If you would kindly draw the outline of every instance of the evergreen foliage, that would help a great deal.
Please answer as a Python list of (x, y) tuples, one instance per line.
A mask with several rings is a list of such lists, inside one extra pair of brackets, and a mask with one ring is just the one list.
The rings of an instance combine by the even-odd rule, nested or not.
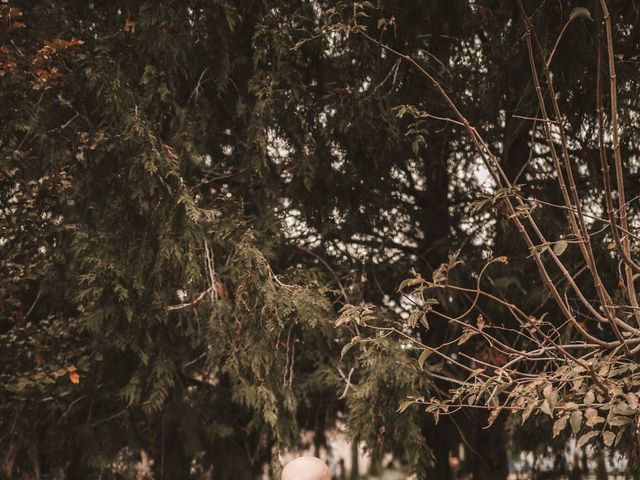
[[(413, 59), (432, 76), (481, 133), (520, 194), (546, 200), (530, 212), (556, 245), (571, 233), (564, 212), (550, 207), (562, 203), (540, 123), (539, 105), (529, 66), (518, 2), (398, 1), (360, 2), (324, 1), (128, 0), (90, 2), (25, 0), (0, 4), (0, 250), (0, 341), (0, 457), (4, 477), (63, 478), (108, 478), (119, 473), (133, 478), (132, 465), (142, 449), (152, 457), (155, 478), (188, 478), (210, 470), (216, 478), (251, 478), (269, 461), (278, 469), (277, 453), (299, 442), (299, 429), (315, 431), (316, 448), (337, 419), (378, 458), (391, 451), (421, 478), (451, 478), (448, 454), (458, 440), (467, 444), (474, 479), (506, 477), (506, 418), (465, 410), (449, 418), (438, 418), (439, 408), (415, 408), (414, 403), (439, 401), (451, 390), (451, 362), (410, 345), (447, 346), (446, 355), (480, 355), (494, 366), (505, 360), (474, 336), (458, 342), (461, 333), (437, 315), (461, 316), (469, 304), (469, 292), (436, 290), (422, 313), (403, 295), (424, 281), (474, 282), (489, 258), (497, 259), (484, 279), (493, 293), (557, 326), (563, 321), (531, 262), (532, 253), (517, 240), (508, 214), (488, 186), (474, 145), (432, 83), (406, 60)], [(576, 192), (596, 218), (603, 210), (598, 153), (595, 68), (601, 18), (596, 2), (541, 3), (523, 2), (546, 53), (553, 51), (553, 80), (570, 137), (568, 154), (577, 161)], [(630, 224), (637, 227), (638, 12), (633, 2), (609, 1), (615, 26), (622, 153), (626, 165)], [(624, 282), (611, 256), (609, 232), (593, 230), (600, 241), (595, 260), (604, 284), (620, 302), (625, 298)], [(462, 321), (511, 328), (507, 309), (482, 298)], [(514, 434), (524, 448), (538, 448), (552, 432), (552, 422), (535, 418), (535, 435)], [(597, 334), (609, 338), (565, 284), (559, 286), (578, 318)], [(583, 272), (583, 259), (574, 245), (565, 242), (560, 253), (572, 272)], [(365, 31), (407, 57), (398, 57), (358, 34)], [(583, 291), (592, 305), (599, 305), (595, 288), (586, 284)], [(616, 447), (633, 452), (633, 440)], [(576, 6), (585, 11), (566, 23)], [(385, 332), (386, 327), (399, 331), (401, 339)]]
[(250, 40), (256, 19), (254, 8), (215, 3), (195, 10), (179, 2), (111, 5), (36, 2), (15, 7), (3, 6), (3, 71), (2, 206), (2, 377), (1, 426), (4, 476), (21, 474), (43, 477), (86, 478), (116, 469), (120, 457), (144, 449), (155, 459), (156, 478), (184, 478), (210, 469), (223, 478), (252, 478), (273, 453), (298, 441), (297, 416), (305, 409), (325, 409), (328, 416), (338, 403), (316, 405), (329, 385), (308, 379), (315, 365), (330, 364), (337, 348), (330, 324), (330, 304), (317, 274), (297, 270), (280, 254), (288, 249), (272, 202), (262, 197), (255, 175), (252, 128), (262, 128), (247, 74), (253, 63)]

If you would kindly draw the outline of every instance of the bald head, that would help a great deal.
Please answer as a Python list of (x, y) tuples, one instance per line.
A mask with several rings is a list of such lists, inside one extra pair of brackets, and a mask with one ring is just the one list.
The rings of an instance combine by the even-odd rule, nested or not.
[(331, 476), (329, 470), (323, 461), (314, 457), (299, 457), (288, 463), (283, 470), (281, 480), (331, 480)]

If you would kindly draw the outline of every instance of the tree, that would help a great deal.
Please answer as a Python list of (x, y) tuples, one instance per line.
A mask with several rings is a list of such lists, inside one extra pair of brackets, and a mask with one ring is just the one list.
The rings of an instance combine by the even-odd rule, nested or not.
[[(0, 242), (3, 248), (0, 332), (3, 336), (0, 436), (5, 474), (77, 478), (122, 473), (143, 449), (152, 457), (157, 478), (183, 478), (209, 470), (223, 478), (248, 478), (281, 449), (296, 443), (299, 427), (314, 431), (316, 447), (340, 413), (352, 434), (378, 457), (389, 451), (404, 459), (420, 477), (448, 478), (452, 445), (462, 441), (469, 448), (474, 479), (506, 475), (506, 428), (518, 427), (506, 411), (551, 412), (533, 417), (541, 442), (556, 430), (561, 443), (576, 426), (595, 425), (632, 421), (634, 368), (635, 331), (633, 295), (635, 198), (637, 83), (635, 76), (638, 16), (630, 2), (610, 2), (608, 18), (601, 6), (500, 2), (215, 2), (31, 2), (2, 7), (2, 154)], [(603, 393), (598, 382), (621, 389), (626, 398)], [(615, 441), (616, 425), (591, 440)], [(514, 223), (524, 226), (525, 244), (514, 241)], [(633, 452), (633, 443), (621, 434), (617, 449)], [(597, 114), (598, 101), (609, 113)]]
[[(408, 313), (409, 306), (389, 299), (400, 280), (412, 267), (431, 272), (447, 257), (449, 241), (463, 234), (457, 223), (470, 195), (470, 185), (450, 181), (458, 175), (473, 179), (450, 153), (462, 147), (457, 133), (449, 129), (442, 133), (442, 125), (410, 120), (410, 109), (402, 107), (420, 98), (420, 106), (438, 117), (447, 107), (438, 96), (428, 93), (430, 84), (405, 64), (350, 35), (349, 29), (334, 28), (326, 38), (321, 35), (321, 27), (301, 24), (292, 32), (301, 38), (294, 52), (304, 57), (286, 55), (277, 71), (289, 72), (293, 60), (296, 69), (308, 72), (303, 81), (312, 86), (305, 90), (285, 82), (274, 74), (273, 90), (287, 93), (281, 96), (274, 95), (271, 108), (282, 130), (278, 133), (292, 153), (279, 161), (276, 179), (284, 183), (284, 195), (299, 209), (297, 239), (302, 248), (321, 258), (336, 275), (344, 301), (385, 304)], [(362, 18), (372, 28), (384, 29), (393, 45), (428, 60), (438, 76), (455, 85), (463, 80), (463, 69), (450, 69), (446, 66), (463, 56), (466, 70), (475, 74), (482, 66), (469, 55), (467, 46), (479, 26), (468, 5), (432, 1), (428, 8), (404, 2), (385, 2), (377, 19)], [(361, 437), (379, 454), (387, 448), (410, 452), (411, 460), (426, 465), (427, 457), (415, 454), (411, 445), (429, 443), (437, 458), (430, 474), (442, 479), (449, 475), (449, 438), (459, 436), (457, 425), (434, 425), (431, 417), (418, 414), (413, 421), (424, 425), (422, 431), (403, 436), (381, 435), (376, 430), (394, 431), (398, 397), (370, 415), (365, 420), (378, 426)], [(402, 393), (407, 380), (377, 366), (366, 373), (361, 380), (367, 385), (385, 382), (393, 392)], [(354, 435), (361, 435), (362, 419), (357, 417), (373, 403), (373, 395), (359, 408), (350, 409)], [(352, 7), (326, 9), (325, 14), (329, 25)], [(346, 357), (344, 372), (358, 371), (356, 360)], [(448, 335), (445, 324), (430, 330), (442, 340)], [(480, 430), (485, 424), (469, 421), (469, 428)], [(402, 137), (406, 128), (410, 136), (409, 143)], [(288, 94), (303, 91), (303, 98)], [(385, 373), (378, 379), (372, 372)], [(312, 134), (301, 134), (311, 127)], [(358, 14), (371, 14), (361, 9)], [(360, 382), (358, 372), (353, 379)]]
[[(491, 192), (475, 202), (475, 213), (492, 206), (497, 228), (508, 222), (524, 242), (526, 259), (503, 255), (505, 239), (497, 229), (494, 237), (481, 239), (492, 248), (477, 274), (465, 279), (456, 272), (467, 259), (457, 251), (428, 278), (416, 273), (399, 287), (416, 310), (403, 323), (386, 314), (390, 321), (382, 324), (370, 306), (345, 308), (341, 321), (375, 333), (370, 337), (358, 337), (370, 351), (380, 335), (400, 337), (400, 348), (415, 351), (418, 369), (426, 368), (426, 376), (448, 379), (450, 388), (441, 394), (417, 391), (403, 406), (423, 405), (437, 417), (472, 408), (488, 411), (488, 424), (500, 419), (504, 411), (521, 413), (523, 423), (533, 412), (547, 414), (553, 435), (577, 435), (579, 446), (599, 437), (604, 445), (625, 451), (634, 464), (638, 443), (634, 433), (637, 421), (636, 372), (633, 359), (637, 351), (633, 247), (634, 202), (626, 202), (625, 167), (634, 170), (637, 157), (633, 141), (635, 100), (625, 95), (638, 88), (633, 76), (620, 81), (616, 73), (626, 54), (618, 55), (612, 34), (618, 31), (623, 51), (638, 33), (631, 26), (635, 13), (618, 4), (614, 11), (602, 0), (592, 11), (580, 6), (565, 13), (518, 3), (520, 32), (524, 31), (523, 44), (530, 67), (530, 90), (538, 101), (535, 109), (517, 114), (529, 139), (529, 159), (512, 170), (512, 149), (524, 136), (513, 134), (492, 142), (492, 123), (476, 126), (452, 91), (419, 60), (382, 41), (360, 22), (358, 11), (367, 9), (366, 2), (357, 4), (349, 21), (328, 26), (329, 31), (346, 28), (396, 58), (402, 59), (422, 74), (450, 107), (448, 121), (466, 135), (493, 182)], [(419, 322), (429, 326), (435, 317), (446, 319), (453, 336), (435, 345), (410, 333)], [(518, 273), (524, 270), (527, 261), (534, 263), (546, 295), (532, 303)], [(566, 54), (584, 53), (577, 62), (558, 58), (570, 33), (583, 26), (582, 49), (567, 47)], [(599, 157), (603, 176), (592, 175), (594, 166), (589, 155), (595, 151)], [(417, 121), (433, 118), (429, 111), (410, 109)], [(562, 19), (558, 31), (549, 27), (549, 19)], [(520, 108), (528, 106), (531, 93), (521, 95)], [(504, 114), (494, 124), (510, 130)], [(623, 124), (627, 129), (627, 146), (620, 141)], [(575, 76), (588, 67), (596, 73), (590, 76)], [(601, 191), (595, 190), (596, 181), (605, 185)], [(609, 169), (615, 171), (616, 183), (610, 178)], [(523, 178), (523, 185), (515, 184), (517, 177)], [(362, 308), (369, 310), (366, 318), (361, 315)], [(609, 102), (608, 116), (602, 106)], [(591, 100), (591, 111), (583, 107)], [(614, 272), (619, 261), (619, 276)], [(618, 112), (623, 103), (625, 114)]]
[(251, 93), (260, 75), (254, 71), (251, 39), (270, 15), (265, 6), (174, 2), (127, 2), (100, 4), (33, 1), (17, 7), (2, 5), (2, 74), (3, 78), (1, 210), (2, 274), (2, 374), (0, 427), (3, 475), (36, 478), (88, 478), (131, 468), (141, 449), (153, 458), (156, 478), (185, 478), (209, 469), (222, 478), (251, 478), (275, 452), (298, 441), (298, 420), (308, 428), (324, 427), (340, 403), (328, 396), (337, 387), (319, 373), (317, 366), (330, 365), (338, 352), (329, 321), (330, 304), (314, 269), (298, 270), (283, 253), (290, 249), (271, 197), (253, 188), (259, 133), (263, 128), (259, 97)]

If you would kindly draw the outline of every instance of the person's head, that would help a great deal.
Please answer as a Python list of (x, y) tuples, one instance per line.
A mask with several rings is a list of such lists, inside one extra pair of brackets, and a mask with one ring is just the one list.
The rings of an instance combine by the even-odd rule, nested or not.
[(322, 460), (314, 457), (299, 457), (288, 463), (283, 470), (281, 480), (331, 480), (331, 476), (328, 468)]

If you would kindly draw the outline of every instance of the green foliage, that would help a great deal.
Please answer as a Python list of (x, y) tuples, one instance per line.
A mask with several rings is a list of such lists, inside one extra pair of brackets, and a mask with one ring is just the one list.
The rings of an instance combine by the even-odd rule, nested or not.
[[(436, 417), (470, 407), (488, 411), (489, 427), (505, 409), (528, 416), (539, 412), (556, 420), (552, 430), (556, 436), (569, 429), (582, 445), (593, 438), (636, 459), (637, 438), (623, 444), (637, 420), (635, 373), (628, 369), (637, 354), (634, 279), (628, 254), (609, 238), (613, 222), (637, 217), (637, 205), (621, 205), (620, 220), (594, 217), (611, 198), (601, 192), (604, 179), (593, 157), (600, 147), (603, 172), (608, 170), (608, 152), (615, 151), (618, 195), (623, 199), (623, 177), (636, 169), (636, 126), (633, 117), (637, 101), (627, 94), (638, 91), (637, 80), (614, 57), (637, 41), (636, 14), (618, 4), (610, 7), (614, 12), (611, 18), (603, 1), (594, 16), (583, 6), (566, 11), (517, 1), (513, 10), (471, 4), (462, 34), (447, 36), (448, 48), (441, 45), (437, 26), (428, 31), (424, 45), (414, 45), (386, 32), (384, 12), (376, 12), (378, 32), (364, 2), (343, 10), (343, 16), (324, 29), (330, 38), (343, 30), (382, 52), (381, 57), (400, 62), (429, 85), (425, 92), (413, 92), (408, 81), (397, 89), (414, 94), (414, 101), (397, 103), (398, 118), (410, 118), (404, 129), (412, 147), (389, 170), (390, 177), (404, 164), (410, 180), (403, 186), (372, 184), (384, 192), (397, 187), (401, 199), (378, 211), (402, 223), (402, 203), (418, 206), (409, 214), (414, 230), (407, 235), (389, 228), (380, 232), (374, 227), (346, 236), (355, 245), (365, 237), (368, 250), (363, 256), (363, 302), (385, 304), (406, 321), (401, 326), (395, 317), (384, 325), (363, 321), (357, 307), (345, 307), (339, 323), (356, 322), (353, 342), (344, 347), (349, 351), (367, 335), (394, 336), (400, 350), (410, 345), (420, 350), (419, 366), (429, 365), (435, 356), (454, 367), (424, 373), (447, 382), (442, 398), (422, 397), (420, 389), (402, 405), (424, 404)], [(413, 254), (413, 276), (400, 284), (401, 299), (397, 302), (384, 296), (391, 290), (384, 287), (390, 269)], [(599, 118), (593, 105), (610, 102), (614, 111), (618, 94), (631, 106), (629, 112)], [(611, 92), (603, 95), (593, 76), (605, 77), (598, 55), (609, 55)], [(470, 41), (464, 34), (481, 17), (481, 35)], [(609, 21), (625, 33), (603, 42)], [(601, 146), (592, 134), (613, 129), (613, 146), (601, 133)], [(597, 397), (598, 409), (582, 401), (589, 392)], [(618, 130), (626, 132), (628, 143), (621, 146), (616, 140)], [(619, 147), (627, 153), (630, 162), (621, 168)], [(421, 160), (420, 169), (408, 168), (411, 156)], [(494, 478), (492, 474), (475, 469), (474, 478)], [(551, 165), (548, 157), (562, 157), (564, 163)], [(559, 34), (553, 24), (560, 18), (564, 26)], [(551, 435), (551, 423), (537, 425)], [(587, 218), (579, 232), (575, 219)], [(441, 205), (447, 207), (437, 216), (432, 212)], [(515, 38), (522, 29), (526, 34), (522, 41)], [(428, 131), (441, 121), (441, 131)], [(505, 21), (494, 30), (498, 16)], [(391, 253), (398, 242), (398, 257)], [(455, 76), (463, 71), (464, 82)], [(580, 18), (595, 22), (572, 22)], [(591, 275), (579, 276), (586, 268)]]
[(362, 372), (355, 375), (352, 389), (347, 396), (347, 420), (354, 437), (364, 442), (369, 447), (374, 458), (381, 456), (386, 452), (391, 452), (406, 464), (410, 472), (423, 475), (432, 460), (428, 447), (429, 443), (422, 430), (425, 414), (415, 407), (398, 416), (399, 409), (404, 412), (402, 404), (408, 396), (419, 394), (430, 395), (433, 389), (430, 380), (416, 363), (415, 358), (410, 349), (402, 350), (398, 349), (394, 339), (380, 337), (361, 342), (357, 352), (349, 353), (350, 356), (355, 356), (361, 366)]
[[(119, 459), (143, 450), (154, 458), (157, 478), (187, 478), (192, 467), (228, 478), (250, 478), (275, 451), (298, 442), (298, 413), (315, 402), (305, 378), (312, 364), (325, 362), (336, 352), (328, 322), (330, 309), (324, 288), (292, 270), (279, 256), (287, 247), (271, 205), (259, 203), (248, 185), (250, 158), (244, 156), (242, 139), (247, 133), (247, 115), (239, 106), (246, 102), (248, 78), (239, 93), (237, 76), (252, 62), (250, 45), (244, 46), (247, 30), (253, 27), (251, 10), (215, 4), (194, 12), (185, 6), (144, 3), (135, 11), (69, 3), (56, 14), (57, 23), (46, 23), (57, 5), (36, 2), (22, 6), (29, 30), (7, 32), (14, 41), (5, 50), (18, 64), (2, 71), (17, 105), (3, 112), (1, 241), (3, 246), (1, 328), (3, 342), (0, 426), (5, 474), (41, 475), (85, 478), (119, 469)], [(69, 38), (90, 25), (83, 42), (55, 40), (44, 54), (40, 46), (53, 33)], [(223, 39), (228, 58), (210, 63), (210, 47)], [(312, 389), (319, 393), (333, 385), (317, 384)]]
[[(447, 344), (444, 354), (482, 355), (493, 367), (506, 360), (482, 343), (486, 329), (512, 327), (508, 309), (478, 297), (469, 310), (469, 291), (446, 291), (444, 285), (478, 284), (556, 329), (560, 316), (531, 263), (531, 256), (561, 255), (572, 273), (584, 266), (563, 212), (552, 206), (562, 203), (540, 127), (537, 98), (531, 80), (520, 13), (511, 3), (487, 5), (476, 2), (262, 2), (132, 1), (98, 2), (24, 0), (19, 9), (0, 5), (0, 130), (0, 334), (6, 347), (0, 354), (0, 446), (3, 474), (76, 478), (106, 477), (145, 451), (154, 459), (155, 478), (184, 478), (210, 469), (219, 478), (249, 478), (280, 449), (296, 444), (300, 427), (323, 434), (341, 413), (351, 434), (378, 456), (393, 451), (422, 476), (447, 477), (449, 439), (461, 440), (452, 423), (433, 422), (450, 390), (452, 369), (434, 349)], [(614, 301), (625, 300), (606, 229), (600, 230), (602, 176), (597, 159), (597, 119), (594, 113), (594, 64), (597, 54), (597, 9), (525, 1), (545, 52), (555, 51), (552, 66), (558, 101), (572, 139), (567, 150), (576, 167), (576, 189), (592, 216), (598, 270)], [(610, 2), (615, 23), (622, 153), (629, 165), (627, 198), (637, 196), (637, 13), (629, 2)], [(604, 399), (580, 419), (567, 404), (550, 405), (542, 383), (518, 396), (526, 405), (547, 403), (549, 413), (531, 417), (537, 431), (557, 432), (556, 441), (594, 431), (607, 443), (627, 425), (605, 428), (599, 418), (619, 423), (634, 388), (624, 387), (612, 404)], [(433, 85), (442, 86), (496, 153), (512, 187), (488, 189), (475, 146)], [(513, 238), (512, 220), (529, 216), (539, 222), (549, 239), (528, 249)], [(573, 403), (588, 394), (557, 368), (549, 374)], [(560, 285), (578, 320), (606, 338), (589, 311)], [(469, 425), (468, 436), (474, 451), (489, 458), (482, 422)], [(464, 401), (488, 402), (497, 386), (478, 381), (477, 392), (458, 392)], [(401, 59), (362, 38), (364, 32), (406, 56)], [(524, 202), (509, 216), (504, 200), (516, 196)], [(595, 289), (585, 286), (583, 294), (599, 309)], [(416, 60), (435, 81), (429, 81), (406, 60)], [(488, 477), (475, 467), (476, 478), (497, 478), (502, 470), (496, 467)], [(461, 316), (453, 328), (438, 315)], [(637, 202), (629, 202), (630, 218), (638, 215)], [(611, 380), (623, 385), (628, 371)], [(504, 342), (518, 343), (505, 332)]]

